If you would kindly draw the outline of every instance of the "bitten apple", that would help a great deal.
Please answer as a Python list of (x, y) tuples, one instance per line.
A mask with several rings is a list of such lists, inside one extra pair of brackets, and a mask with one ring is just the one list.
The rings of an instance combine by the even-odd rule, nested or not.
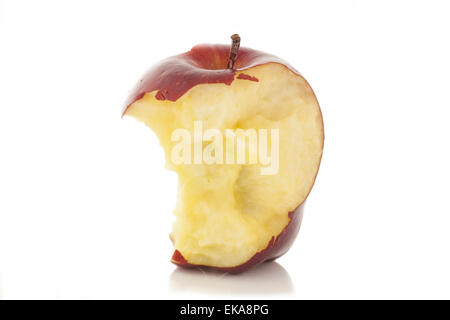
[[(165, 59), (148, 71), (127, 100), (123, 114), (134, 117), (154, 130), (166, 154), (167, 167), (177, 172), (179, 179), (179, 196), (175, 211), (176, 219), (171, 237), (174, 247), (172, 262), (183, 267), (204, 266), (231, 272), (240, 272), (262, 262), (275, 259), (284, 254), (292, 244), (299, 230), (302, 219), (304, 203), (314, 183), (319, 167), (322, 154), (324, 135), (322, 117), (318, 102), (313, 91), (307, 82), (294, 68), (275, 56), (251, 49), (239, 47), (239, 37), (234, 34), (231, 48), (225, 45), (198, 45), (185, 53)], [(279, 129), (279, 167), (276, 174), (261, 175), (261, 164), (215, 164), (174, 163), (170, 155), (175, 143), (171, 137), (174, 130), (181, 128), (193, 131), (194, 121), (202, 121), (204, 129), (214, 128), (223, 131), (227, 129)]]

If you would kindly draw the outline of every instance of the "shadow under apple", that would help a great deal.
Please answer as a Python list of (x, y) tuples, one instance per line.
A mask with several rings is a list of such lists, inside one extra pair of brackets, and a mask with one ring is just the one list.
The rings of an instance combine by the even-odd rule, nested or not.
[(170, 277), (169, 284), (169, 289), (171, 292), (182, 293), (194, 292), (211, 294), (212, 293), (231, 295), (239, 294), (246, 295), (262, 295), (285, 294), (291, 293), (295, 290), (293, 284), (288, 272), (282, 266), (276, 262), (266, 262), (243, 273), (234, 275), (217, 271), (199, 268), (188, 269), (186, 268), (178, 268), (173, 271)]

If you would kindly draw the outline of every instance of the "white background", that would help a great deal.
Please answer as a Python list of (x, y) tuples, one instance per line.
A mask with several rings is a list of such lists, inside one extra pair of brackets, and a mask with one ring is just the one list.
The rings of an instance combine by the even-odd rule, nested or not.
[[(0, 298), (88, 298), (389, 298), (450, 298), (450, 146), (450, 5), (444, 1), (173, 1), (160, 1), (1, 1), (0, 7)], [(273, 53), (288, 61), (306, 77), (316, 92), (323, 111), (326, 137), (322, 167), (306, 206), (304, 223), (294, 246), (278, 263), (267, 264), (238, 276), (221, 275), (181, 270), (169, 263), (172, 248), (169, 237), (176, 197), (176, 175), (165, 170), (163, 153), (152, 131), (133, 120), (120, 118), (122, 105), (129, 91), (145, 70), (159, 59), (186, 51), (198, 43), (230, 43), (229, 35), (238, 32), (242, 38), (242, 45)]]

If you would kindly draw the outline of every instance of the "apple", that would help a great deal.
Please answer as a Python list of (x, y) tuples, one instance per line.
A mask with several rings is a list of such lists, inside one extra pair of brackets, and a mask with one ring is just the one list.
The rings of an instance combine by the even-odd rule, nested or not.
[[(322, 156), (324, 133), (321, 111), (315, 95), (307, 81), (291, 66), (275, 56), (252, 49), (239, 47), (240, 37), (233, 34), (231, 47), (226, 45), (197, 45), (188, 52), (165, 59), (149, 70), (131, 93), (125, 105), (123, 115), (130, 116), (150, 127), (156, 134), (165, 152), (167, 168), (177, 172), (179, 179), (179, 195), (175, 213), (176, 219), (171, 236), (174, 248), (171, 261), (181, 267), (207, 267), (233, 273), (242, 272), (262, 262), (276, 259), (288, 251), (298, 233), (303, 215), (304, 203), (314, 184)], [(261, 174), (264, 163), (175, 163), (172, 155), (176, 142), (173, 138), (173, 132), (180, 128), (194, 133), (195, 121), (202, 121), (204, 130), (214, 129), (220, 132), (230, 129), (278, 130), (278, 168), (274, 174)], [(232, 150), (226, 148), (224, 158)], [(269, 148), (274, 149), (275, 143), (271, 143)]]

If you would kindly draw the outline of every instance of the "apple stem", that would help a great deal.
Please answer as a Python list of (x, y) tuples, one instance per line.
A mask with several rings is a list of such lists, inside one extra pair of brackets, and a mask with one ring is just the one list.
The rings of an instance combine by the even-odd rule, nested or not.
[(231, 36), (232, 42), (230, 50), (230, 54), (228, 62), (228, 69), (234, 69), (234, 66), (235, 62), (238, 52), (240, 45), (240, 37), (238, 34), (234, 34)]

